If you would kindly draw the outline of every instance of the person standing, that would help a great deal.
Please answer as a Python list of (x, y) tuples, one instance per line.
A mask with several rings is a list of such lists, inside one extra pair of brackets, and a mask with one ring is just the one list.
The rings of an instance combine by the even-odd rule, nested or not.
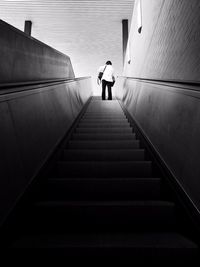
[(107, 86), (108, 92), (108, 100), (112, 100), (112, 86), (113, 86), (115, 82), (114, 69), (112, 66), (112, 62), (111, 61), (107, 61), (105, 65), (100, 67), (98, 71), (99, 72), (97, 80), (98, 84), (102, 83), (102, 100), (105, 100), (106, 88)]

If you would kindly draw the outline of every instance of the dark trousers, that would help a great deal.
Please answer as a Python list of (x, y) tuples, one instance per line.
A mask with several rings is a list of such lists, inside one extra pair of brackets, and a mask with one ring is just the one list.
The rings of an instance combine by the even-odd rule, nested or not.
[(112, 100), (112, 85), (111, 87), (112, 84), (113, 83), (105, 80), (102, 80), (102, 100), (106, 100), (105, 99), (106, 85), (108, 89), (108, 100)]

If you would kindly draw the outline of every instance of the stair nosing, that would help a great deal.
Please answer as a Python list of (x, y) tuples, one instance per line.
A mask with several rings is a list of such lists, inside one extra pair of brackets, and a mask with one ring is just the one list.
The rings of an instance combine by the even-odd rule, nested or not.
[(56, 206), (78, 206), (82, 207), (87, 206), (105, 206), (109, 207), (116, 206), (122, 207), (133, 206), (145, 206), (154, 207), (152, 206), (160, 207), (164, 206), (167, 207), (171, 207), (175, 208), (176, 204), (174, 202), (165, 200), (133, 200), (129, 201), (125, 200), (126, 201), (113, 200), (109, 201), (101, 200), (90, 200), (92, 201), (84, 200), (79, 201), (75, 200), (65, 201), (61, 200), (58, 200), (54, 201), (39, 201), (34, 203), (33, 205), (36, 206), (42, 205), (45, 206), (54, 204)]
[(80, 163), (81, 164), (90, 164), (88, 163), (94, 164), (92, 163), (97, 164), (114, 164), (114, 163), (118, 164), (122, 163), (123, 164), (130, 164), (132, 163), (137, 164), (144, 163), (148, 164), (152, 164), (152, 161), (142, 160), (136, 161), (132, 160), (120, 161), (122, 160), (116, 161), (117, 160), (110, 161), (108, 162), (107, 160), (98, 162), (90, 160), (88, 160), (88, 162), (77, 160), (78, 161), (72, 160), (74, 161), (68, 161), (60, 160), (56, 162), (58, 163), (57, 164), (63, 163), (68, 164), (68, 163), (71, 164)]

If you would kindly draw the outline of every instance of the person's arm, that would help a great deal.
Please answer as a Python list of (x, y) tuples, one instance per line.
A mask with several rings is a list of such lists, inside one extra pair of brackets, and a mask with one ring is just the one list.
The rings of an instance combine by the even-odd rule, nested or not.
[(113, 81), (117, 80), (115, 78), (115, 72), (113, 68), (112, 77)]
[(97, 79), (97, 83), (99, 86), (101, 82), (99, 78), (99, 74), (102, 70), (102, 68), (101, 66), (98, 70)]

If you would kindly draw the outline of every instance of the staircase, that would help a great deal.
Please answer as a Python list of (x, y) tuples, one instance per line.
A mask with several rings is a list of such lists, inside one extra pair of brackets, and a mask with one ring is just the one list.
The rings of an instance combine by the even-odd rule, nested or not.
[(192, 262), (198, 253), (198, 247), (184, 232), (183, 219), (173, 198), (166, 188), (162, 177), (158, 176), (151, 161), (148, 159), (146, 151), (140, 147), (140, 143), (135, 134), (118, 101), (102, 101), (98, 98), (93, 97), (86, 111), (79, 122), (67, 145), (63, 150), (60, 157), (56, 162), (49, 174), (48, 179), (44, 181), (36, 195), (28, 205), (27, 210), (23, 210), (19, 219), (17, 234), (9, 246), (13, 248), (59, 248), (68, 259), (73, 258), (74, 263), (80, 259), (94, 261), (94, 266), (109, 262), (113, 264), (119, 263), (123, 266), (138, 263), (155, 263), (153, 264)]

